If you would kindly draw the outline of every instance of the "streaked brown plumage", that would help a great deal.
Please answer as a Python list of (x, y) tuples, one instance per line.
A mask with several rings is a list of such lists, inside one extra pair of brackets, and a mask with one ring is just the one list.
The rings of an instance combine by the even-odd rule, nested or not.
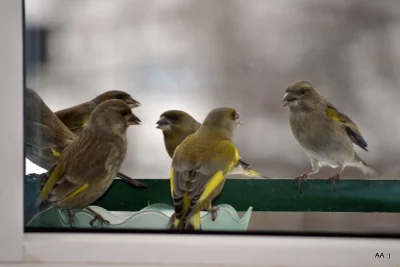
[[(55, 115), (36, 92), (32, 89), (26, 88), (25, 99), (25, 143), (26, 157), (35, 164), (42, 168), (49, 170), (53, 167), (60, 154), (66, 146), (70, 144), (76, 137)], [(118, 173), (117, 176), (135, 187), (147, 187), (146, 184), (133, 179), (122, 173)], [(38, 177), (44, 182), (46, 178), (45, 174)]]
[[(82, 209), (91, 204), (103, 195), (112, 183), (121, 166), (126, 154), (127, 146), (127, 140), (126, 133), (129, 125), (136, 125), (140, 124), (140, 120), (133, 114), (129, 106), (119, 100), (109, 100), (97, 106), (89, 118), (89, 122), (80, 135), (69, 145), (65, 148), (57, 162), (49, 173), (49, 177), (42, 189), (39, 197), (36, 203), (29, 209), (29, 213), (25, 221), (30, 221), (43, 211), (55, 206), (67, 209)], [(91, 223), (96, 219), (103, 220), (100, 215), (94, 213), (95, 218)]]
[(121, 91), (114, 90), (112, 91), (108, 91), (98, 96), (91, 100), (72, 107), (55, 112), (55, 114), (71, 131), (78, 136), (86, 124), (91, 113), (97, 106), (105, 101), (112, 99), (118, 99), (124, 102), (129, 106), (133, 108), (140, 106), (140, 103), (131, 97), (128, 93)]

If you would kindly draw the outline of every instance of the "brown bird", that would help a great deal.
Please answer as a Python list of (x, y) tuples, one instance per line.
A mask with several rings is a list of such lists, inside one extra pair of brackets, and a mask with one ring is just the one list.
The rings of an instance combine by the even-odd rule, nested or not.
[(55, 114), (71, 131), (77, 135), (79, 135), (82, 130), (87, 123), (90, 115), (95, 108), (97, 106), (105, 101), (112, 99), (118, 99), (126, 103), (129, 107), (134, 108), (140, 106), (141, 104), (130, 96), (127, 92), (119, 91), (114, 90), (103, 93), (91, 100), (69, 108), (57, 111)]
[(41, 190), (40, 195), (36, 202), (31, 205), (25, 218), (25, 222), (28, 224), (38, 215), (47, 210), (54, 207), (59, 207), (63, 209), (88, 209), (96, 217), (89, 223), (93, 226), (94, 220), (100, 220), (107, 223), (100, 214), (87, 207), (101, 197), (111, 185), (122, 164), (126, 154), (127, 148), (127, 139), (126, 134), (127, 130), (130, 125), (139, 125), (141, 122), (132, 112), (130, 107), (120, 100), (108, 100), (97, 106), (89, 118), (88, 124), (77, 138), (64, 149), (56, 163), (49, 173), (49, 177)]
[[(25, 146), (26, 156), (30, 161), (44, 169), (49, 170), (53, 167), (55, 163), (66, 146), (70, 144), (76, 137), (55, 115), (36, 92), (32, 89), (26, 88), (25, 97)], [(145, 183), (140, 182), (129, 177), (122, 173), (118, 173), (117, 176), (135, 187), (148, 187)], [(48, 176), (44, 174), (42, 175), (30, 175), (30, 178), (39, 178), (43, 184)]]
[(319, 172), (320, 167), (329, 166), (332, 168), (337, 168), (337, 173), (329, 178), (328, 181), (332, 180), (333, 184), (333, 190), (335, 190), (335, 181), (339, 180), (344, 169), (348, 166), (355, 167), (361, 170), (366, 174), (377, 175), (381, 173), (374, 169), (361, 159), (355, 151), (354, 144), (367, 151), (368, 146), (359, 128), (348, 116), (341, 112), (321, 95), (313, 86), (309, 81), (298, 81), (286, 86), (285, 95), (282, 101), (284, 106), (290, 107), (290, 124), (294, 137), (302, 147), (310, 159), (312, 169), (295, 178), (299, 183), (299, 189), (302, 180), (306, 180), (308, 176)]
[(76, 137), (54, 114), (34, 90), (26, 88), (25, 95), (25, 144), (26, 156), (30, 161), (44, 169), (48, 170), (53, 167), (61, 151), (75, 139)]

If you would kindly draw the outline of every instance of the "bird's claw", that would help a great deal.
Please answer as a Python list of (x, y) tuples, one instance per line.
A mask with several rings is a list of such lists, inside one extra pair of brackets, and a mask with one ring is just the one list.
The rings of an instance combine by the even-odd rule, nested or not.
[(95, 214), (93, 219), (90, 221), (90, 225), (93, 227), (95, 227), (94, 224), (94, 222), (99, 221), (100, 223), (109, 224), (111, 223), (109, 221), (104, 219), (101, 215), (97, 214)]
[(305, 183), (308, 183), (307, 179), (308, 177), (308, 173), (306, 172), (299, 176), (294, 178), (293, 181), (294, 184), (298, 179), (298, 185), (300, 192), (302, 192), (301, 187), (301, 183), (303, 179)]
[(210, 209), (211, 217), (212, 221), (215, 221), (217, 216), (217, 212), (219, 208), (220, 207), (213, 207)]
[(76, 212), (73, 212), (69, 210), (67, 211), (68, 215), (68, 224), (71, 228), (72, 227), (73, 221), (73, 217), (75, 216)]
[(109, 221), (104, 219), (101, 215), (89, 207), (86, 207), (86, 209), (95, 217), (90, 221), (90, 225), (93, 227), (95, 227), (94, 224), (94, 222), (99, 221), (101, 223), (106, 224), (110, 224), (110, 222)]
[(337, 190), (335, 188), (336, 180), (340, 180), (340, 174), (337, 174), (328, 178), (327, 183), (332, 180), (333, 187), (333, 191)]

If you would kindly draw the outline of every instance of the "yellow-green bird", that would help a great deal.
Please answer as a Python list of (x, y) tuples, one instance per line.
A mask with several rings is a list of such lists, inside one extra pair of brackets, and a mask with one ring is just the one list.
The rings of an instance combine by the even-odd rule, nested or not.
[(295, 137), (310, 158), (312, 169), (295, 178), (299, 183), (299, 189), (301, 184), (302, 179), (306, 179), (309, 175), (318, 173), (320, 167), (325, 166), (329, 166), (333, 168), (338, 168), (338, 172), (327, 180), (333, 180), (333, 188), (335, 191), (335, 181), (339, 179), (343, 170), (347, 166), (352, 166), (358, 168), (367, 174), (378, 175), (379, 172), (370, 167), (359, 157), (355, 151), (353, 143), (367, 151), (367, 144), (358, 127), (349, 117), (342, 113), (322, 96), (317, 91), (309, 81), (298, 81), (287, 86), (285, 95), (283, 99), (283, 106), (288, 106), (290, 109), (290, 126)]
[[(32, 162), (42, 168), (49, 170), (53, 167), (62, 152), (76, 137), (51, 110), (34, 90), (26, 87), (25, 96), (25, 145), (26, 157)], [(116, 176), (136, 187), (148, 187), (145, 183), (140, 182), (120, 172)], [(39, 175), (43, 183), (46, 178), (46, 175)]]
[(173, 156), (170, 172), (170, 188), (175, 212), (173, 216), (173, 229), (186, 230), (201, 230), (200, 211), (205, 208), (211, 208), (211, 203), (220, 193), (223, 188), (225, 181), (225, 177), (236, 164), (239, 160), (239, 155), (238, 151), (232, 142), (233, 133), (239, 121), (239, 114), (235, 109), (226, 107), (213, 109), (207, 116), (200, 128), (193, 134), (188, 136), (176, 149)]
[(132, 98), (127, 92), (114, 90), (112, 91), (108, 91), (99, 95), (91, 100), (69, 108), (61, 110), (55, 112), (55, 114), (74, 134), (79, 135), (82, 130), (87, 123), (89, 117), (92, 112), (97, 106), (105, 101), (113, 99), (117, 99), (122, 101), (132, 108), (137, 107), (141, 105), (138, 101)]
[(127, 148), (127, 138), (126, 133), (129, 126), (140, 124), (140, 120), (132, 112), (130, 107), (120, 100), (108, 100), (97, 106), (89, 118), (88, 124), (77, 138), (65, 148), (60, 157), (49, 173), (49, 177), (43, 187), (37, 200), (29, 209), (24, 221), (27, 225), (38, 215), (47, 210), (54, 207), (58, 207), (69, 210), (72, 209), (82, 209), (87, 208), (95, 217), (91, 222), (91, 226), (95, 220), (100, 220), (107, 223), (101, 216), (88, 207), (105, 193), (112, 183), (121, 166), (126, 154)]
[[(163, 134), (165, 147), (169, 156), (172, 158), (174, 152), (177, 146), (181, 144), (184, 139), (195, 132), (200, 128), (201, 124), (192, 117), (192, 116), (185, 112), (180, 110), (168, 110), (161, 114), (159, 120), (155, 123), (157, 124), (157, 128), (161, 130)], [(256, 171), (251, 169), (249, 164), (245, 162), (241, 157), (236, 166), (231, 170), (230, 174), (236, 174), (247, 177), (254, 178), (269, 178), (266, 176), (262, 175)]]

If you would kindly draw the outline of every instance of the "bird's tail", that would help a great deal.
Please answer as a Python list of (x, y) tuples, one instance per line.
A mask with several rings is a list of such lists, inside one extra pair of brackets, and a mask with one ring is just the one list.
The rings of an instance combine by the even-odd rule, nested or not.
[(120, 178), (126, 182), (136, 187), (141, 188), (147, 188), (148, 186), (147, 184), (134, 179), (120, 172), (118, 172), (117, 177)]
[(36, 219), (39, 215), (52, 208), (54, 206), (49, 202), (47, 201), (43, 202), (38, 198), (35, 202), (30, 205), (27, 210), (24, 214), (24, 225), (27, 226)]
[(250, 168), (243, 168), (244, 175), (247, 177), (256, 178), (270, 178), (266, 176), (261, 174), (258, 172)]
[(363, 171), (363, 173), (368, 175), (375, 176), (379, 176), (383, 174), (379, 171), (371, 167), (356, 154), (355, 157), (355, 164), (351, 164), (355, 167), (359, 167), (358, 168)]
[(181, 230), (196, 231), (200, 231), (201, 229), (201, 216), (200, 211), (198, 211), (193, 214), (190, 218), (186, 218), (178, 219), (175, 217), (170, 219), (169, 228), (175, 230)]
[(250, 178), (270, 178), (266, 176), (261, 174), (258, 172), (250, 168), (250, 165), (242, 160), (239, 160), (239, 161), (231, 170), (228, 175), (239, 175), (244, 176)]
[(196, 212), (185, 222), (184, 226), (185, 230), (194, 231), (200, 231), (201, 229), (201, 220), (200, 211)]

